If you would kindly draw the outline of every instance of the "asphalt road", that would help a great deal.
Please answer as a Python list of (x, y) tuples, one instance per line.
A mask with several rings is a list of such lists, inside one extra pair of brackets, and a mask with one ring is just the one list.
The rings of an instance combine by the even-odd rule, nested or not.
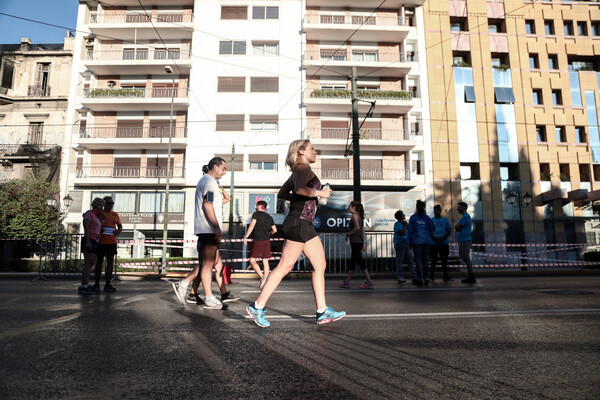
[(82, 296), (76, 294), (77, 281), (51, 279), (46, 282), (11, 279), (0, 280), (0, 399), (120, 399), (275, 398), (327, 399), (380, 398), (407, 399), (600, 399), (600, 276), (573, 276), (569, 277), (483, 278), (472, 287), (459, 282), (439, 283), (425, 289), (387, 279), (376, 280), (375, 290), (358, 290), (359, 280), (352, 281), (352, 289), (338, 289), (336, 281), (327, 280), (328, 305), (349, 312), (345, 319), (324, 326), (315, 325), (314, 304), (309, 280), (284, 280), (268, 305), (271, 328), (261, 329), (246, 317), (244, 307), (258, 295), (257, 280), (240, 280), (229, 288), (243, 299), (223, 311), (205, 310), (195, 305), (179, 306), (168, 282), (156, 280), (116, 281), (117, 293)]

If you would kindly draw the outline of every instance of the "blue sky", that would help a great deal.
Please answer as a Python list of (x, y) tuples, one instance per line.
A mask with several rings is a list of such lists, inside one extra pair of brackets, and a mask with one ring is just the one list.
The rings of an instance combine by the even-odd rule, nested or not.
[[(75, 29), (76, 23), (78, 4), (78, 0), (0, 0), (0, 12), (43, 22)], [(29, 37), (33, 43), (62, 43), (66, 34), (66, 29), (48, 26), (37, 23), (25, 21), (3, 15), (0, 15), (0, 44), (20, 43), (22, 37)]]

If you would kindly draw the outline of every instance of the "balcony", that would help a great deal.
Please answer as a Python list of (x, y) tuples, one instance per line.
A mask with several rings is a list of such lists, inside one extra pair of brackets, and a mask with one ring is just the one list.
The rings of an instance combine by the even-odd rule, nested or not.
[[(364, 101), (359, 102), (359, 112), (367, 112), (370, 107), (369, 101), (376, 101), (375, 113), (389, 113), (404, 114), (420, 104), (420, 99), (414, 99), (411, 91), (391, 91), (369, 90), (358, 91), (358, 97)], [(304, 97), (304, 104), (307, 111), (324, 112), (350, 112), (351, 106), (351, 91), (342, 89), (331, 90), (325, 89), (317, 89), (312, 91), (308, 91)]]
[[(165, 126), (153, 127), (154, 126), (134, 127), (116, 127), (87, 127), (79, 132), (79, 137), (78, 144), (89, 149), (111, 149), (117, 147), (121, 149), (163, 149), (168, 142), (169, 132), (169, 127)], [(187, 145), (187, 128), (173, 125), (172, 149), (185, 149)]]
[[(411, 135), (409, 130), (401, 129), (360, 129), (360, 143), (361, 147), (367, 150), (380, 151), (409, 151), (416, 146), (419, 142)], [(321, 150), (338, 150), (344, 148), (348, 139), (353, 133), (347, 128), (307, 128), (306, 132), (307, 136), (316, 147)]]
[[(368, 185), (379, 186), (385, 185), (388, 186), (416, 186), (417, 183), (411, 181), (411, 171), (407, 169), (394, 169), (372, 168), (361, 168), (361, 185), (370, 186)], [(326, 181), (334, 185), (350, 185), (353, 178), (353, 169), (349, 168), (313, 168), (313, 170), (323, 183)]]
[(391, 77), (405, 77), (410, 71), (413, 64), (407, 59), (403, 53), (397, 52), (361, 51), (354, 51), (350, 53), (345, 50), (334, 50), (322, 49), (317, 51), (306, 51), (303, 58), (303, 67), (307, 70), (307, 75), (328, 74), (333, 73), (346, 76), (350, 76), (352, 67), (356, 67), (358, 76), (364, 76), (368, 75), (374, 77), (382, 76)]
[(30, 97), (50, 97), (51, 89), (52, 88), (48, 85), (29, 85), (28, 87), (28, 91), (27, 96)]
[[(346, 9), (344, 8), (357, 9), (376, 9), (382, 5), (381, 0), (327, 0), (327, 7)], [(383, 6), (387, 9), (400, 9), (403, 7), (411, 7), (422, 6), (426, 0), (387, 0)], [(323, 7), (323, 0), (306, 0), (306, 6)]]
[[(133, 166), (95, 166), (91, 167), (79, 167), (76, 169), (75, 184), (84, 186), (89, 185), (129, 186), (134, 185), (158, 185), (166, 183), (167, 171), (166, 166), (149, 167)], [(181, 166), (172, 166), (170, 174), (170, 185), (185, 185), (185, 168)]]
[(169, 109), (171, 101), (171, 96), (173, 96), (174, 110), (179, 111), (186, 110), (189, 105), (188, 92), (188, 87), (153, 87), (149, 88), (143, 87), (133, 87), (131, 88), (102, 88), (84, 89), (83, 94), (82, 105), (96, 111), (113, 111), (117, 109), (121, 111), (164, 111)]
[(176, 64), (175, 70), (179, 73), (185, 75), (189, 74), (192, 65), (190, 52), (178, 49), (132, 49), (97, 51), (87, 51), (85, 64), (88, 69), (97, 75), (144, 74), (165, 74), (164, 66), (168, 64), (172, 65)]
[(147, 40), (156, 39), (157, 35), (156, 29), (163, 40), (172, 39), (191, 39), (193, 32), (193, 14), (180, 12), (170, 13), (154, 13), (149, 17), (141, 12), (129, 12), (131, 13), (97, 14), (91, 14), (88, 29), (94, 34), (120, 40), (128, 40), (132, 39), (141, 40)]
[(344, 41), (351, 35), (353, 41), (382, 42), (398, 42), (404, 40), (411, 30), (402, 17), (396, 16), (390, 16), (346, 15), (322, 13), (312, 13), (306, 15), (304, 20), (303, 29), (308, 40), (337, 40)]

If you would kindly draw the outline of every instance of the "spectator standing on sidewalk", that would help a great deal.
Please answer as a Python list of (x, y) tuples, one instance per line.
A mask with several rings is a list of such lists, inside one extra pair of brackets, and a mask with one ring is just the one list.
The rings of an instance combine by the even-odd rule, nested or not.
[(460, 282), (464, 283), (476, 283), (476, 279), (474, 275), (472, 263), (470, 254), (472, 245), (472, 238), (471, 234), (472, 228), (472, 218), (467, 212), (468, 205), (464, 202), (458, 202), (457, 210), (461, 216), (460, 220), (455, 226), (457, 233), (457, 239), (459, 247), (459, 258), (465, 262), (468, 272), (468, 277)]
[(448, 273), (447, 269), (449, 250), (449, 243), (448, 238), (451, 234), (452, 230), (449, 220), (441, 215), (442, 208), (439, 204), (434, 206), (434, 217), (432, 220), (435, 226), (435, 229), (431, 237), (430, 250), (429, 254), (431, 261), (430, 272), (429, 279), (433, 282), (435, 278), (435, 269), (437, 265), (438, 255), (440, 259), (442, 267), (444, 281), (452, 281), (452, 279)]
[(429, 244), (431, 239), (431, 235), (434, 231), (435, 227), (432, 220), (425, 212), (425, 203), (421, 200), (417, 200), (416, 205), (417, 212), (410, 217), (407, 234), (409, 243), (413, 250), (416, 267), (416, 282), (413, 283), (418, 286), (429, 283), (429, 265), (428, 260)]
[(105, 281), (104, 292), (115, 292), (116, 290), (111, 284), (112, 275), (114, 267), (115, 256), (117, 253), (117, 239), (122, 230), (122, 225), (118, 213), (112, 210), (115, 202), (111, 196), (106, 196), (104, 199), (104, 212), (102, 222), (101, 230), (98, 243), (98, 250), (95, 268), (95, 283), (94, 288), (99, 290), (103, 264), (106, 256)]
[(345, 235), (345, 240), (350, 242), (351, 250), (351, 256), (348, 274), (346, 279), (339, 283), (338, 286), (342, 288), (350, 288), (350, 281), (354, 273), (357, 264), (361, 269), (365, 278), (365, 283), (359, 286), (362, 289), (370, 289), (374, 288), (374, 284), (371, 279), (365, 262), (362, 256), (362, 252), (366, 252), (366, 238), (364, 228), (364, 209), (361, 203), (355, 201), (351, 201), (348, 207), (348, 211), (351, 213), (351, 217), (349, 225), (349, 232)]
[(397, 210), (394, 216), (397, 220), (393, 227), (394, 233), (394, 237), (393, 239), (396, 256), (397, 278), (399, 283), (404, 283), (406, 280), (403, 275), (403, 264), (406, 262), (409, 268), (413, 283), (415, 283), (417, 279), (414, 264), (413, 256), (409, 246), (407, 233), (408, 227), (408, 222), (403, 211)]
[[(270, 271), (269, 260), (271, 257), (271, 250), (270, 237), (276, 233), (277, 231), (273, 218), (266, 212), (267, 203), (261, 200), (256, 203), (256, 211), (253, 213), (251, 221), (243, 241), (245, 247), (247, 244), (247, 239), (252, 235), (253, 239), (252, 248), (250, 255), (250, 265), (260, 278), (259, 288), (262, 289), (268, 277)], [(261, 270), (257, 262), (257, 258), (262, 258), (264, 273)]]
[(78, 294), (88, 294), (97, 293), (100, 291), (89, 284), (89, 277), (91, 269), (96, 261), (96, 255), (98, 251), (98, 240), (101, 228), (101, 220), (105, 201), (101, 198), (94, 198), (91, 204), (92, 209), (83, 214), (83, 221), (84, 235), (82, 239), (81, 250), (84, 255), (84, 266), (81, 279), (81, 284), (78, 290)]

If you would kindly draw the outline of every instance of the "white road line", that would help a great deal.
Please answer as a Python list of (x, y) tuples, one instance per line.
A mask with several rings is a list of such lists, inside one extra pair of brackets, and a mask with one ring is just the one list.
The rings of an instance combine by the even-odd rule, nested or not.
[[(408, 313), (386, 314), (350, 314), (346, 315), (345, 319), (397, 319), (420, 318), (435, 318), (458, 317), (478, 317), (501, 316), (526, 315), (539, 314), (537, 315), (548, 314), (570, 314), (593, 313), (600, 313), (600, 308), (592, 308), (590, 309), (565, 309), (533, 310), (489, 311), (461, 312), (422, 313)], [(299, 318), (306, 319), (314, 319), (315, 315), (302, 315), (298, 316), (280, 315), (267, 315), (267, 320), (299, 320)], [(250, 320), (250, 316), (239, 316)]]

